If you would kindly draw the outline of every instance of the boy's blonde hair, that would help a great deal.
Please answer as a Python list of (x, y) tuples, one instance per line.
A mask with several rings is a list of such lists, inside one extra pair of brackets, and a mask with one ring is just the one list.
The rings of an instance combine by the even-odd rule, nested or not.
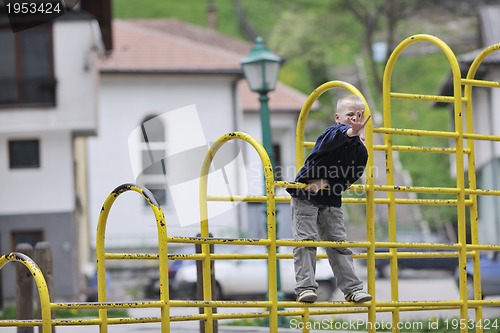
[(337, 113), (343, 113), (352, 110), (363, 110), (365, 109), (365, 105), (363, 99), (356, 95), (350, 94), (346, 94), (339, 98), (338, 102), (337, 103)]

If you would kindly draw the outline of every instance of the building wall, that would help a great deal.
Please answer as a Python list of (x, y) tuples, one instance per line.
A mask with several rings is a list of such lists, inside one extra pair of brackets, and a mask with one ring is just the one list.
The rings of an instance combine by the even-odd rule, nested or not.
[[(133, 170), (140, 167), (138, 149), (129, 150), (129, 137), (146, 116), (163, 113), (192, 104), (196, 106), (203, 134), (208, 142), (213, 142), (221, 136), (236, 129), (249, 134), (261, 142), (261, 127), (259, 112), (246, 112), (242, 114), (238, 108), (235, 120), (232, 105), (231, 87), (233, 78), (225, 76), (215, 77), (202, 76), (134, 75), (103, 73), (101, 81), (99, 136), (88, 140), (89, 153), (90, 207), (92, 242), (94, 242), (97, 219), (102, 204), (111, 190), (120, 184), (136, 181)], [(143, 199), (134, 194), (127, 194), (120, 200), (116, 201), (107, 223), (106, 242), (111, 247), (147, 247), (157, 245), (156, 226), (149, 208), (143, 204)], [(263, 193), (262, 165), (252, 146), (238, 139), (239, 151), (243, 152), (244, 168), (234, 173), (229, 170), (227, 175), (231, 184), (237, 183), (236, 189), (231, 186), (233, 194), (249, 195)], [(255, 213), (252, 205), (239, 204), (229, 211), (209, 220), (211, 231), (216, 236), (231, 237), (248, 234), (257, 235), (258, 231), (251, 230), (256, 224), (248, 225), (260, 213)], [(296, 114), (278, 112), (270, 114), (273, 131), (273, 141), (280, 144), (285, 169), (288, 173), (284, 178), (291, 181), (295, 175), (294, 165)], [(186, 128), (180, 123), (166, 125), (169, 149), (183, 150), (188, 136), (198, 136), (197, 119), (192, 119), (192, 125)], [(168, 198), (164, 209), (167, 221), (167, 231), (168, 235), (193, 236), (200, 232), (198, 224), (191, 226), (181, 226), (174, 203)], [(167, 158), (166, 172), (181, 172), (201, 168), (201, 161), (193, 161), (192, 165), (171, 165)], [(193, 200), (193, 211), (199, 208), (194, 204), (198, 200), (197, 183), (193, 195), (186, 195), (186, 201)], [(209, 212), (217, 207), (220, 203), (209, 203)], [(209, 194), (223, 194), (214, 191)], [(186, 133), (185, 138), (179, 133)]]
[[(55, 287), (51, 292), (51, 301), (54, 297), (58, 299), (79, 300), (76, 297), (78, 290), (76, 279), (78, 273), (75, 265), (77, 253), (73, 239), (75, 225), (74, 220), (74, 216), (72, 212), (59, 212), (57, 213), (46, 213), (3, 215), (0, 216), (0, 242), (2, 253), (8, 253), (14, 250), (11, 240), (11, 233), (21, 231), (42, 231), (44, 240), (50, 243), (53, 261), (53, 282)], [(16, 294), (15, 279), (15, 264), (10, 264), (1, 269), (3, 294), (4, 299), (11, 300), (15, 299)]]
[[(0, 194), (0, 215), (6, 215), (47, 213), (54, 212), (72, 212), (74, 208), (74, 194), (72, 148), (72, 136), (68, 131), (36, 132), (0, 134), (0, 160), (4, 162), (0, 164), (0, 180), (2, 187)], [(40, 167), (25, 169), (9, 169), (8, 141), (14, 139), (38, 139), (40, 143)]]
[[(279, 145), (281, 154), (281, 165), (275, 165), (275, 171), (286, 181), (293, 181), (297, 171), (295, 165), (295, 137), (296, 125), (298, 113), (271, 112), (270, 116), (270, 120), (272, 131), (272, 140), (274, 145)], [(264, 182), (263, 165), (258, 155), (251, 146), (245, 149), (245, 157), (249, 195), (264, 195)], [(265, 217), (265, 205), (256, 203), (249, 203), (247, 208), (248, 222), (245, 228), (246, 232), (245, 236), (252, 238), (267, 238), (267, 227)], [(288, 203), (276, 204), (277, 214), (278, 238), (285, 239), (292, 239), (292, 233), (291, 235), (290, 207)], [(262, 128), (259, 112), (245, 112), (244, 117), (245, 120), (242, 125), (242, 130), (262, 142)], [(288, 195), (284, 189), (276, 189), (276, 195)]]
[[(234, 78), (230, 76), (193, 76), (122, 74), (114, 74), (104, 73), (101, 78), (99, 128), (97, 137), (88, 139), (89, 174), (89, 196), (92, 240), (94, 244), (98, 217), (102, 204), (110, 191), (120, 184), (136, 182), (131, 163), (136, 164), (137, 151), (129, 149), (129, 136), (140, 128), (141, 122), (148, 116), (165, 114), (170, 111), (194, 104), (198, 113), (190, 122), (166, 123), (169, 151), (175, 150), (180, 153), (191, 145), (196, 145), (203, 136), (206, 142), (213, 142), (224, 134), (233, 131), (235, 127), (234, 112), (232, 102), (231, 82)], [(144, 204), (144, 200), (137, 194), (128, 193), (114, 203), (106, 228), (106, 244), (112, 247), (121, 247), (154, 246), (157, 242), (157, 232), (154, 218), (149, 207)], [(199, 225), (195, 220), (192, 226), (180, 226), (173, 201), (167, 196), (167, 205), (163, 207), (167, 222), (168, 234), (173, 235), (196, 235), (199, 231)], [(237, 213), (236, 209), (221, 216), (221, 226), (212, 230), (213, 234), (232, 235), (236, 232), (236, 219)], [(197, 165), (171, 166), (167, 167), (171, 172), (174, 168), (201, 169), (201, 163)], [(194, 208), (198, 201), (198, 193), (193, 193), (186, 196), (186, 203), (192, 200)]]
[[(3, 186), (0, 190), (0, 250), (4, 253), (10, 252), (14, 246), (11, 239), (12, 232), (33, 231), (41, 231), (44, 240), (49, 242), (53, 251), (54, 265), (54, 282), (57, 287), (50, 295), (57, 298), (63, 297), (74, 300), (79, 292), (78, 277), (80, 273), (77, 263), (79, 255), (75, 216), (75, 183), (73, 151), (73, 140), (75, 136), (95, 133), (97, 122), (97, 87), (98, 73), (96, 67), (96, 35), (87, 19), (66, 19), (53, 22), (53, 51), (54, 73), (56, 81), (56, 107), (30, 107), (3, 109), (0, 113), (0, 182)], [(9, 169), (8, 142), (12, 139), (40, 139), (40, 167), (35, 169)], [(2, 286), (4, 298), (9, 299), (15, 297), (15, 286), (13, 268), (6, 267), (2, 272)]]
[[(283, 180), (293, 181), (296, 175), (295, 160), (295, 135), (297, 118), (298, 114), (277, 112), (271, 112), (270, 119), (272, 134), (271, 132), (273, 144), (279, 144), (281, 153), (281, 166), (276, 166), (276, 169), (281, 168)], [(257, 153), (249, 147), (245, 152), (245, 158), (249, 172), (248, 178), (250, 182), (249, 185), (250, 195), (262, 195), (264, 190), (263, 176), (263, 166)], [(262, 143), (262, 136), (260, 114), (257, 112), (245, 112), (244, 117), (245, 120), (242, 125), (242, 131), (251, 135)], [(277, 194), (284, 194), (284, 191), (278, 189)]]
[(98, 76), (95, 63), (95, 39), (89, 21), (58, 21), (53, 24), (54, 67), (55, 77), (57, 81), (56, 107), (2, 109), (0, 116), (0, 133), (14, 133), (52, 130), (57, 131), (66, 130), (89, 133), (95, 131), (97, 116), (97, 96), (96, 91)]

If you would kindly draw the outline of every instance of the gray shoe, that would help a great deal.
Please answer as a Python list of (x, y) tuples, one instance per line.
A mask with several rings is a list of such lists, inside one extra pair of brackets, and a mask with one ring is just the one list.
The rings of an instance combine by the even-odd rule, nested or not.
[(298, 294), (297, 301), (300, 302), (314, 303), (317, 299), (317, 295), (314, 290), (307, 289), (302, 291)]
[(346, 300), (350, 302), (360, 303), (367, 302), (371, 300), (372, 300), (372, 296), (362, 290), (359, 290), (355, 291), (346, 296), (345, 297)]

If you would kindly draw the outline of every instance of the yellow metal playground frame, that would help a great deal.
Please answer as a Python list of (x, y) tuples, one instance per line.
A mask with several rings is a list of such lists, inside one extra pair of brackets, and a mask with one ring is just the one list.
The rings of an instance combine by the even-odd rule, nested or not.
[[(396, 47), (386, 66), (383, 84), (383, 101), (384, 125), (380, 128), (373, 128), (370, 121), (366, 129), (366, 144), (370, 156), (367, 164), (365, 185), (353, 185), (351, 188), (365, 191), (365, 198), (346, 198), (343, 203), (366, 204), (366, 242), (293, 241), (276, 239), (276, 202), (288, 202), (291, 198), (275, 196), (275, 187), (300, 187), (305, 185), (274, 180), (273, 170), (268, 156), (261, 144), (249, 135), (237, 132), (224, 135), (211, 146), (202, 165), (200, 187), (201, 237), (168, 237), (164, 215), (154, 196), (149, 191), (128, 183), (117, 187), (105, 201), (99, 218), (96, 239), (96, 256), (98, 280), (98, 302), (86, 303), (51, 303), (46, 281), (36, 263), (23, 254), (13, 253), (0, 257), (0, 269), (9, 261), (22, 262), (28, 269), (34, 278), (39, 293), (41, 308), (41, 320), (0, 320), (0, 326), (41, 326), (43, 333), (52, 332), (52, 326), (87, 325), (98, 325), (101, 333), (106, 333), (109, 325), (160, 322), (162, 332), (170, 332), (170, 323), (181, 321), (205, 321), (205, 333), (214, 332), (214, 320), (265, 317), (269, 318), (269, 332), (278, 332), (278, 316), (301, 316), (304, 324), (309, 322), (310, 315), (319, 315), (347, 313), (368, 313), (368, 332), (376, 332), (376, 312), (392, 312), (393, 332), (399, 332), (400, 311), (459, 309), (461, 318), (468, 322), (468, 308), (475, 309), (475, 322), (482, 321), (482, 306), (500, 306), (500, 300), (481, 300), (480, 268), (479, 257), (481, 251), (500, 250), (500, 245), (479, 244), (477, 224), (477, 195), (500, 195), (500, 190), (477, 190), (474, 160), (474, 140), (500, 141), (500, 137), (473, 133), (472, 86), (499, 88), (500, 83), (474, 79), (478, 67), (488, 55), (500, 49), (500, 44), (489, 47), (479, 54), (473, 62), (465, 79), (461, 75), (457, 59), (449, 47), (437, 37), (426, 35), (416, 35), (406, 39)], [(340, 302), (320, 302), (309, 304), (277, 300), (276, 260), (290, 258), (290, 254), (281, 254), (276, 250), (280, 246), (314, 246), (366, 248), (366, 254), (355, 257), (367, 257), (368, 290), (375, 298), (370, 302), (359, 304)], [(467, 300), (467, 272), (461, 268), (459, 278), (460, 300), (399, 302), (397, 257), (436, 257), (446, 255), (438, 250), (454, 250), (445, 256), (458, 256), (459, 267), (465, 268), (467, 257), (472, 258), (474, 269), (474, 300)], [(124, 253), (106, 253), (104, 243), (107, 218), (111, 208), (118, 196), (127, 191), (134, 191), (142, 195), (149, 202), (156, 220), (158, 232), (158, 254)], [(429, 42), (437, 45), (446, 56), (451, 66), (453, 79), (453, 96), (418, 95), (391, 91), (391, 77), (396, 61), (405, 48), (416, 42)], [(246, 141), (258, 152), (264, 168), (266, 196), (219, 196), (206, 194), (210, 166), (217, 151), (227, 142), (236, 139)], [(458, 226), (458, 242), (453, 244), (396, 243), (396, 216), (395, 209), (397, 204), (444, 205), (457, 206)], [(264, 301), (216, 301), (212, 299), (210, 264), (211, 260), (226, 260), (231, 259), (268, 259), (268, 299)], [(159, 260), (160, 290), (159, 301), (107, 302), (105, 273), (107, 260)], [(228, 201), (267, 202), (267, 239), (222, 239), (209, 237), (208, 201)], [(394, 151), (456, 154), (456, 188), (430, 187), (407, 187), (394, 184), (394, 168), (392, 156)], [(453, 103), (455, 130), (450, 132), (401, 129), (393, 128), (391, 122), (391, 99), (408, 99)], [(168, 289), (168, 260), (202, 260), (203, 300), (197, 301), (170, 300)], [(320, 86), (309, 96), (300, 113), (296, 132), (297, 168), (303, 166), (305, 149), (313, 146), (315, 142), (304, 142), (304, 127), (311, 107), (320, 95), (331, 89), (341, 88), (359, 96), (365, 101), (367, 117), (371, 112), (362, 94), (352, 85), (339, 81), (331, 81)], [(377, 301), (375, 291), (375, 258), (389, 258), (391, 265), (391, 301)], [(397, 146), (392, 144), (393, 135), (429, 136), (454, 139), (456, 148)], [(211, 254), (209, 244), (229, 244), (267, 246), (268, 254)], [(383, 204), (388, 206), (389, 242), (375, 242), (374, 204)], [(160, 308), (160, 317), (134, 318), (107, 318), (107, 311), (111, 308)], [(99, 319), (60, 320), (51, 318), (51, 311), (58, 309), (99, 309)], [(373, 151), (384, 151), (386, 158), (386, 185), (374, 185)], [(201, 244), (202, 253), (190, 255), (168, 255), (168, 243), (182, 243)], [(456, 199), (429, 200), (395, 198), (395, 191), (456, 195)], [(175, 307), (203, 308), (203, 314), (170, 316), (170, 309)], [(229, 313), (215, 313), (212, 308), (228, 308), (234, 307), (261, 308), (263, 312)], [(469, 209), (471, 225), (471, 243), (466, 243), (466, 205)], [(437, 250), (437, 252), (397, 252), (401, 248), (425, 248)], [(373, 134), (383, 134), (384, 145), (373, 145)], [(464, 155), (468, 162), (468, 188), (465, 184)], [(387, 198), (374, 198), (375, 190), (387, 193)], [(375, 253), (375, 248), (390, 248), (389, 253)], [(465, 112), (466, 127), (463, 131), (463, 112)], [(308, 325), (303, 325), (303, 332), (309, 332)], [(459, 331), (468, 332), (468, 324)], [(475, 332), (482, 332), (483, 328), (478, 326)]]

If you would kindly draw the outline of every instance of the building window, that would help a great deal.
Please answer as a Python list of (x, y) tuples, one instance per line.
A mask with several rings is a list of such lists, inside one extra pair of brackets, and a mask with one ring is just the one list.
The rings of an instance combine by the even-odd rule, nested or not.
[(16, 246), (21, 243), (26, 243), (31, 244), (34, 248), (35, 244), (44, 240), (43, 233), (43, 232), (39, 230), (34, 230), (36, 231), (22, 231), (12, 232), (11, 237), (11, 251), (15, 251)]
[(9, 165), (11, 169), (32, 168), (40, 168), (40, 147), (39, 140), (34, 139), (32, 140), (10, 140), (8, 144), (9, 146)]
[(55, 106), (55, 90), (56, 82), (54, 77), (53, 62), (53, 53), (52, 30), (51, 26), (40, 26), (15, 33), (12, 32), (10, 28), (0, 28), (0, 59), (3, 59), (0, 63), (0, 107), (44, 105)]
[(141, 125), (142, 134), (140, 148), (141, 146), (142, 173), (139, 178), (138, 182), (151, 191), (160, 205), (166, 205), (167, 194), (166, 185), (166, 136), (165, 127), (161, 118), (154, 116), (148, 116), (143, 121)]

